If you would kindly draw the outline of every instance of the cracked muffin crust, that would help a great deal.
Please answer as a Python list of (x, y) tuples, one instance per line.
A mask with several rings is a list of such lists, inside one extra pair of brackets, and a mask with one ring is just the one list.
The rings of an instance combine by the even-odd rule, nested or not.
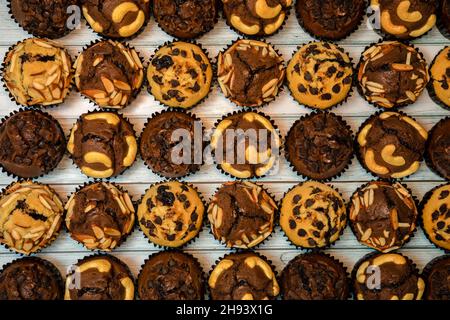
[(211, 201), (208, 208), (208, 216), (212, 233), (216, 239), (224, 243), (229, 247), (244, 248), (250, 248), (254, 247), (263, 241), (272, 233), (274, 226), (275, 215), (278, 210), (278, 206), (269, 194), (260, 186), (254, 183), (245, 181), (243, 182), (237, 181), (226, 183), (216, 192)]
[(434, 60), (430, 70), (431, 79), (428, 88), (432, 99), (445, 108), (450, 109), (450, 46), (447, 46), (438, 53)]
[(205, 207), (197, 191), (187, 183), (175, 181), (156, 183), (148, 189), (140, 202), (137, 213), (137, 218), (141, 229), (151, 242), (157, 245), (167, 247), (180, 247), (187, 243), (198, 235), (202, 226)]
[(62, 159), (65, 152), (66, 139), (63, 131), (58, 121), (48, 114), (35, 110), (21, 110), (4, 119), (0, 127), (0, 166), (9, 173), (22, 178), (35, 178), (51, 171), (57, 166)]
[(274, 300), (278, 295), (280, 290), (275, 274), (270, 265), (263, 257), (250, 251), (246, 252), (234, 253), (227, 255), (216, 264), (210, 274), (208, 282), (212, 300)]
[(297, 246), (310, 249), (326, 247), (338, 240), (346, 225), (347, 221), (345, 204), (340, 194), (335, 190), (329, 186), (315, 181), (308, 181), (299, 184), (286, 193), (281, 203), (280, 216), (280, 225), (290, 242)]
[(58, 195), (49, 186), (28, 181), (14, 182), (4, 190), (0, 197), (0, 242), (12, 250), (25, 255), (29, 255), (38, 251), (46, 246), (55, 239), (59, 232), (62, 220), (63, 212), (63, 205)]
[(450, 118), (448, 117), (441, 120), (431, 129), (427, 143), (427, 147), (425, 153), (426, 160), (433, 170), (446, 180), (450, 180)]
[(397, 249), (403, 246), (411, 236), (415, 230), (418, 216), (418, 210), (411, 194), (404, 186), (397, 182), (392, 184), (384, 181), (373, 181), (358, 189), (352, 196), (349, 211), (349, 217), (352, 229), (358, 241), (365, 245), (375, 249), (381, 252), (389, 252)]
[(133, 300), (135, 291), (134, 280), (126, 264), (113, 256), (102, 254), (104, 255), (96, 255), (85, 257), (76, 264), (72, 266), (66, 278), (65, 296), (64, 297), (65, 300)]
[(410, 175), (414, 173), (419, 169), (425, 149), (425, 144), (428, 137), (428, 133), (421, 125), (411, 118), (403, 114), (394, 112), (383, 112), (371, 116), (360, 128), (357, 138), (357, 143), (359, 147), (359, 155), (363, 165), (372, 173), (382, 178), (390, 178), (399, 179)]
[(145, 262), (139, 274), (137, 285), (138, 294), (141, 300), (204, 300), (205, 286), (203, 278), (203, 272), (197, 260), (192, 256), (186, 253), (175, 251), (163, 251), (150, 256)]
[(424, 278), (426, 285), (424, 297), (425, 300), (450, 300), (450, 255), (445, 255), (436, 258), (431, 261), (425, 266), (424, 271), (422, 275)]
[(261, 41), (240, 39), (232, 44), (229, 48), (224, 51), (219, 53), (217, 71), (218, 81), (222, 91), (225, 96), (238, 106), (249, 107), (259, 107), (275, 99), (284, 81), (285, 73), (284, 60), (271, 45)]
[(92, 250), (96, 249), (100, 250), (109, 251), (120, 245), (133, 230), (135, 218), (135, 209), (128, 193), (115, 185), (107, 182), (99, 182), (85, 186), (74, 193), (66, 204), (65, 209), (66, 213), (65, 222), (68, 231), (73, 239), (81, 243), (87, 248)]

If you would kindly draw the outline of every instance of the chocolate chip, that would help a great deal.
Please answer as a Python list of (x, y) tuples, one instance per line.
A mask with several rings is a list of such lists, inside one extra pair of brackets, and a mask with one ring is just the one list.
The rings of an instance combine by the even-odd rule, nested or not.
[(173, 88), (175, 88), (179, 86), (180, 84), (181, 83), (177, 80), (173, 79), (174, 80), (170, 80), (170, 83)]
[(310, 88), (310, 93), (313, 95), (318, 95), (319, 91), (317, 88), (311, 87)]
[(299, 235), (297, 236), (304, 237), (308, 234), (307, 233), (304, 229), (299, 229), (297, 233)]
[(197, 221), (198, 217), (198, 214), (195, 210), (191, 215), (191, 221), (195, 221), (193, 222)]
[(293, 208), (293, 214), (298, 216), (299, 214), (300, 216), (300, 208), (301, 207), (297, 206)]
[(202, 62), (202, 58), (201, 55), (197, 54), (192, 51), (194, 59), (199, 62)]
[(326, 73), (326, 74), (328, 77), (332, 77), (333, 74), (337, 72), (337, 70), (335, 66), (330, 66), (332, 67), (329, 67)]
[(444, 228), (445, 226), (445, 222), (441, 221), (439, 221), (436, 226), (438, 226), (436, 227), (440, 230)]
[(162, 69), (171, 67), (174, 63), (171, 57), (167, 55), (165, 55), (161, 57), (160, 58), (156, 57), (153, 59), (152, 64), (158, 71)]
[(450, 191), (446, 190), (445, 190), (441, 192), (439, 196), (439, 200), (442, 200), (448, 197), (450, 193)]
[(318, 238), (320, 237), (320, 232), (318, 231), (313, 231), (313, 235)]
[(299, 75), (300, 73), (300, 67), (298, 63), (294, 66), (294, 71), (298, 73)]
[(341, 88), (339, 84), (337, 84), (333, 86), (332, 91), (337, 94), (338, 93), (340, 92)]
[(440, 213), (442, 213), (442, 214), (446, 212), (447, 210), (447, 206), (446, 204), (442, 204), (439, 208)]
[(179, 194), (181, 195), (178, 195), (178, 200), (181, 202), (183, 202), (187, 200), (187, 196), (183, 194)]
[(153, 75), (152, 78), (153, 81), (160, 85), (163, 85), (162, 77), (155, 75)]
[(198, 76), (198, 74), (195, 69), (192, 68), (188, 70), (188, 72), (191, 77), (191, 78), (196, 79)]
[(191, 205), (190, 201), (185, 201), (184, 204), (184, 208), (187, 209), (191, 206)]
[(298, 87), (298, 91), (301, 93), (305, 93), (307, 92), (307, 88), (302, 84), (301, 83)]
[(447, 68), (446, 71), (446, 76), (449, 77), (450, 77), (450, 68)]
[(324, 226), (323, 222), (319, 221), (316, 223), (316, 227), (320, 230), (321, 230), (325, 227)]
[(321, 189), (316, 187), (311, 190), (311, 195), (313, 195), (321, 192)]
[(317, 244), (315, 240), (311, 238), (309, 238), (308, 241), (309, 246), (316, 246)]
[(439, 215), (440, 215), (438, 211), (434, 211), (431, 216), (432, 217), (432, 221), (436, 221), (439, 217)]
[(295, 221), (291, 219), (290, 221), (289, 219), (289, 226), (291, 230), (292, 228), (292, 230), (296, 228), (296, 223)]
[(350, 84), (352, 81), (352, 77), (350, 76), (346, 76), (348, 77), (344, 78), (342, 82), (344, 83), (342, 84)]
[(153, 203), (151, 198), (148, 198), (146, 202), (147, 207), (150, 212), (151, 210), (154, 206), (154, 203)]
[(304, 79), (307, 81), (312, 81), (312, 77), (309, 71), (306, 71), (304, 75)]
[(183, 57), (187, 57), (187, 52), (185, 50), (181, 50), (181, 56)]
[(173, 234), (169, 235), (167, 235), (167, 240), (170, 241), (174, 241), (175, 239), (175, 235)]
[(443, 241), (444, 239), (441, 235), (437, 234), (435, 235), (435, 239), (439, 241)]
[(321, 100), (330, 100), (332, 99), (332, 95), (330, 93), (327, 93), (323, 94), (320, 96)]
[(301, 195), (298, 195), (298, 194), (294, 196), (293, 199), (293, 203), (296, 204), (301, 200)]
[(345, 73), (343, 71), (339, 71), (336, 76), (338, 79), (343, 77)]
[(201, 88), (200, 87), (198, 83), (199, 82), (195, 82), (194, 86), (190, 89), (192, 89), (192, 91), (196, 92), (200, 91)]
[(176, 223), (175, 231), (181, 231), (183, 227), (183, 222), (179, 221), (174, 222)]
[(161, 225), (162, 223), (162, 218), (158, 216), (157, 215), (154, 219), (154, 223), (158, 225)]
[(316, 200), (310, 199), (308, 199), (305, 203), (305, 207), (308, 208), (314, 205), (315, 201)]

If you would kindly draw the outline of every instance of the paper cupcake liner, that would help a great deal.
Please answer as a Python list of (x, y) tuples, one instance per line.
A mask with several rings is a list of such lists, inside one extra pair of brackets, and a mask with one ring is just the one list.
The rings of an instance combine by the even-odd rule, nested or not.
[(437, 11), (437, 21), (436, 25), (441, 34), (448, 39), (450, 39), (450, 29), (448, 25), (444, 24), (444, 22), (442, 19), (442, 5), (444, 0), (439, 0), (439, 3)]
[(445, 178), (434, 166), (430, 158), (428, 151), (431, 141), (431, 137), (432, 137), (435, 130), (445, 121), (450, 121), (450, 116), (446, 116), (433, 126), (433, 127), (429, 132), (428, 138), (426, 142), (424, 157), (425, 162), (428, 168), (437, 175), (448, 181), (450, 179)]
[[(450, 110), (450, 105), (446, 105), (442, 100), (438, 98), (434, 89), (431, 73), (431, 71), (430, 72), (430, 80), (427, 85), (427, 89), (430, 97), (436, 104), (446, 110)], [(430, 65), (429, 69), (431, 70), (433, 66), (436, 62), (436, 58), (445, 50), (450, 47), (450, 46), (446, 46), (440, 50), (436, 55)]]
[(424, 268), (421, 274), (421, 276), (425, 282), (426, 283), (424, 295), (423, 294), (424, 300), (429, 300), (425, 298), (428, 296), (429, 292), (428, 281), (433, 268), (436, 264), (442, 261), (446, 260), (450, 260), (450, 255), (448, 254), (444, 254), (446, 255), (439, 256), (433, 259), (429, 262), (427, 264)]
[[(309, 179), (314, 180), (320, 182), (329, 182), (336, 178), (339, 178), (342, 174), (346, 172), (352, 163), (354, 158), (355, 149), (354, 148), (354, 143), (352, 143), (353, 152), (347, 164), (341, 171), (330, 177), (322, 179), (318, 179), (302, 173), (295, 168), (291, 160), (288, 149), (287, 145), (286, 145), (284, 149), (286, 159), (289, 164), (289, 167), (299, 176), (306, 180)], [(287, 144), (288, 138), (292, 131), (298, 123), (318, 114), (324, 114), (326, 113), (335, 116), (341, 124), (342, 124), (351, 132), (352, 142), (354, 139), (354, 135), (353, 131), (346, 121), (342, 117), (331, 112), (321, 111), (317, 110), (313, 112), (302, 116), (297, 120), (294, 123), (291, 127), (284, 140), (286, 144)]]

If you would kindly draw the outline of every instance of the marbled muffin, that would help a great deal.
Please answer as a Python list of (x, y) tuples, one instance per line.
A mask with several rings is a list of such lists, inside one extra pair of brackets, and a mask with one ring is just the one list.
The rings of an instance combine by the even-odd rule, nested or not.
[(272, 233), (275, 222), (275, 215), (278, 210), (278, 206), (269, 194), (260, 186), (254, 183), (245, 181), (243, 182), (238, 181), (226, 183), (219, 188), (213, 197), (208, 208), (208, 217), (210, 224), (212, 233), (216, 239), (224, 243), (229, 247), (244, 248), (251, 248), (256, 246), (263, 241)]
[(49, 172), (55, 168), (62, 159), (65, 152), (66, 139), (63, 131), (58, 121), (48, 114), (35, 110), (24, 110), (13, 114), (4, 120), (0, 127), (0, 166), (6, 171), (18, 177), (25, 178), (34, 178)]
[(432, 169), (435, 172), (448, 181), (450, 178), (450, 117), (446, 117), (438, 122), (431, 130), (429, 136), (425, 153), (427, 163)]
[(98, 178), (107, 178), (119, 175), (134, 163), (137, 151), (137, 143), (132, 125), (118, 114), (111, 112), (90, 112), (82, 115), (72, 128), (67, 148), (75, 164), (81, 169), (82, 173), (89, 177)]
[(103, 36), (110, 38), (128, 38), (139, 33), (150, 18), (150, 0), (80, 0), (84, 17), (93, 30)]
[(450, 0), (438, 0), (439, 2), (438, 13), (438, 21), (437, 25), (439, 30), (442, 34), (444, 36), (450, 39)]
[[(415, 266), (410, 260), (401, 254), (391, 253), (383, 254), (369, 254), (362, 258), (359, 263), (355, 266), (353, 283), (355, 295), (357, 300), (421, 300), (425, 289), (425, 283), (418, 273)], [(374, 284), (374, 269), (380, 271), (376, 273), (380, 275), (380, 279), (379, 287), (373, 288)]]
[(165, 247), (181, 247), (197, 236), (202, 226), (205, 208), (201, 198), (196, 190), (186, 183), (175, 181), (170, 181), (152, 185), (146, 192), (142, 199), (137, 212), (137, 218), (141, 229), (151, 242), (157, 245)]
[(332, 113), (321, 112), (308, 115), (295, 122), (287, 134), (285, 145), (286, 157), (293, 167), (295, 171), (302, 175), (312, 179), (321, 180), (326, 180), (335, 177), (344, 171), (349, 164), (353, 156), (353, 138), (351, 129), (345, 121), (341, 118)]
[(211, 64), (207, 55), (202, 48), (195, 44), (186, 42), (173, 42), (160, 47), (152, 58), (147, 71), (147, 77), (149, 85), (149, 90), (156, 100), (169, 107), (177, 107), (186, 109), (194, 107), (204, 99), (209, 93), (212, 81), (213, 73)]
[(348, 96), (352, 87), (353, 70), (353, 66), (349, 56), (343, 49), (334, 44), (326, 42), (312, 42), (301, 47), (294, 55), (290, 61), (287, 68), (287, 82), (292, 95), (297, 102), (308, 107), (316, 109), (329, 109), (343, 102)]
[(347, 300), (350, 294), (350, 288), (346, 270), (343, 266), (341, 262), (326, 254), (318, 252), (301, 254), (290, 261), (284, 268), (280, 278), (281, 293), (284, 300)]
[(126, 107), (135, 97), (140, 92), (144, 77), (144, 72), (142, 63), (135, 49), (130, 48), (118, 42), (107, 40), (94, 43), (85, 49), (79, 56), (74, 64), (75, 72), (75, 84), (80, 93), (100, 107), (119, 109)]
[(77, 264), (73, 265), (70, 269), (66, 277), (65, 300), (134, 300), (135, 291), (134, 280), (126, 264), (114, 256), (106, 255), (92, 255), (79, 260)]
[(145, 262), (138, 277), (137, 286), (138, 295), (141, 300), (204, 300), (205, 286), (203, 276), (203, 271), (197, 260), (189, 254), (177, 251), (161, 251), (149, 257)]
[(429, 92), (432, 99), (441, 106), (447, 109), (450, 109), (450, 46), (447, 46), (439, 52), (437, 56), (436, 56), (430, 69), (430, 73), (431, 77), (428, 87)]
[(224, 13), (228, 24), (236, 30), (241, 33), (248, 36), (262, 37), (271, 35), (281, 28), (285, 20), (289, 10), (292, 5), (292, 0), (222, 0)]
[(182, 39), (190, 39), (195, 38), (213, 29), (217, 19), (218, 13), (218, 5), (220, 0), (185, 0), (181, 1), (175, 0), (153, 0), (153, 14), (158, 24), (165, 32), (174, 37)]
[(3, 79), (10, 93), (18, 104), (25, 106), (48, 106), (61, 104), (69, 93), (73, 76), (71, 65), (71, 58), (64, 48), (51, 40), (34, 38), (30, 38), (18, 43), (9, 50), (4, 59)]
[(210, 274), (208, 282), (212, 300), (273, 300), (278, 296), (280, 289), (274, 272), (270, 264), (261, 256), (250, 251), (246, 252), (234, 253), (227, 255), (216, 264)]
[(58, 300), (62, 299), (64, 291), (64, 284), (59, 270), (49, 261), (36, 257), (27, 257), (15, 260), (10, 263), (5, 265), (0, 273), (0, 300)]
[(232, 44), (229, 48), (224, 51), (219, 53), (217, 71), (218, 81), (222, 91), (225, 96), (238, 106), (249, 107), (259, 107), (275, 99), (284, 81), (285, 73), (284, 60), (271, 45), (264, 42), (253, 40), (239, 39)]
[(267, 116), (261, 113), (247, 111), (243, 111), (224, 117), (217, 125), (213, 132), (210, 145), (214, 154), (215, 161), (223, 171), (234, 177), (244, 179), (264, 176), (277, 164), (281, 143), (279, 133)]
[(349, 207), (349, 217), (352, 229), (358, 241), (381, 252), (389, 252), (397, 249), (403, 246), (408, 240), (415, 230), (418, 216), (418, 211), (414, 199), (408, 190), (404, 186), (397, 182), (392, 184), (384, 181), (372, 181), (358, 189), (351, 197), (351, 203)]
[(422, 276), (424, 278), (426, 285), (424, 297), (425, 300), (450, 300), (450, 255), (445, 255), (436, 258), (429, 262), (425, 267)]
[(359, 158), (365, 168), (378, 177), (399, 179), (410, 175), (414, 173), (419, 169), (425, 149), (425, 143), (428, 137), (428, 133), (421, 125), (411, 118), (405, 115), (394, 112), (383, 112), (372, 116), (362, 125), (357, 136), (357, 144), (359, 148)]
[(358, 89), (361, 94), (367, 101), (375, 106), (388, 109), (402, 107), (414, 103), (424, 90), (429, 80), (429, 73), (427, 63), (421, 54), (413, 47), (397, 41), (384, 41), (373, 45), (363, 52), (359, 65), (358, 74)]
[(308, 181), (299, 184), (287, 192), (282, 200), (280, 212), (280, 225), (290, 242), (297, 246), (308, 249), (324, 248), (337, 241), (345, 228), (347, 221), (345, 204), (340, 194), (335, 190), (327, 185), (313, 181)]
[(73, 239), (83, 244), (87, 248), (92, 250), (96, 249), (106, 251), (111, 251), (123, 241), (133, 230), (135, 219), (135, 209), (128, 193), (115, 185), (107, 182), (98, 182), (85, 186), (74, 193), (66, 204), (65, 208), (66, 212), (65, 221), (66, 227)]
[(63, 205), (58, 195), (49, 186), (28, 181), (14, 182), (4, 190), (0, 197), (0, 242), (13, 251), (27, 255), (34, 253), (50, 244), (58, 235), (63, 217)]

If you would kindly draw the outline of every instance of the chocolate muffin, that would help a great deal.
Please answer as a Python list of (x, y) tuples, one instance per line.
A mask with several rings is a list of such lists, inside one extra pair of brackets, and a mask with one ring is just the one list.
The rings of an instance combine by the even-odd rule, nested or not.
[(309, 33), (313, 36), (323, 39), (332, 40), (340, 40), (346, 37), (357, 29), (363, 18), (366, 8), (366, 0), (326, 0), (322, 1), (310, 0), (297, 0), (295, 8), (300, 25)]
[(450, 1), (448, 0), (439, 0), (438, 15), (438, 21), (437, 25), (439, 30), (442, 34), (444, 36), (450, 39)]
[(312, 42), (301, 47), (294, 55), (290, 61), (287, 68), (287, 81), (291, 94), (298, 103), (314, 109), (328, 109), (338, 105), (347, 99), (352, 87), (353, 69), (353, 65), (349, 56), (343, 49), (331, 43), (325, 42)]
[(406, 40), (417, 38), (425, 34), (435, 26), (437, 17), (436, 18), (437, 0), (371, 0), (371, 8), (379, 12), (380, 17), (377, 20), (380, 26), (376, 29), (381, 29), (381, 32), (385, 34), (389, 37)]
[(217, 21), (219, 0), (185, 0), (181, 1), (177, 0), (153, 0), (153, 14), (158, 24), (165, 32), (174, 37), (182, 39), (192, 39), (204, 34), (212, 29)]
[(307, 253), (298, 255), (285, 266), (281, 275), (280, 280), (281, 293), (284, 300), (347, 300), (350, 294), (350, 288), (346, 270), (341, 262), (326, 254), (318, 252), (314, 253)]
[(62, 37), (69, 33), (77, 27), (77, 25), (73, 25), (73, 29), (69, 27), (67, 22), (71, 20), (71, 16), (78, 6), (78, 0), (8, 0), (12, 15), (22, 28), (34, 36), (54, 39)]
[(175, 251), (163, 251), (150, 256), (145, 262), (140, 272), (137, 283), (137, 287), (138, 294), (141, 300), (204, 300), (205, 286), (203, 276), (203, 271), (197, 260), (192, 256), (186, 253)]
[(422, 55), (413, 47), (397, 41), (384, 41), (371, 46), (362, 55), (358, 69), (358, 89), (362, 96), (370, 103), (378, 107), (390, 109), (406, 106), (415, 102), (425, 88), (429, 80), (429, 74), (427, 64)]
[(281, 28), (287, 16), (289, 10), (292, 5), (292, 0), (222, 0), (224, 13), (227, 23), (238, 32), (244, 35), (249, 36), (260, 37), (269, 36), (275, 33)]
[(208, 209), (208, 217), (210, 224), (212, 233), (216, 239), (224, 243), (229, 247), (244, 248), (251, 248), (256, 246), (266, 239), (273, 232), (275, 216), (278, 210), (278, 206), (269, 194), (260, 186), (254, 183), (245, 181), (243, 182), (237, 181), (226, 183), (219, 188), (211, 200)]
[(5, 265), (0, 273), (0, 300), (58, 300), (62, 299), (64, 290), (64, 284), (59, 270), (49, 261), (36, 257), (27, 257), (15, 260)]
[(355, 266), (353, 284), (356, 297), (357, 300), (421, 300), (425, 287), (425, 283), (419, 275), (415, 265), (406, 257), (400, 254), (394, 253), (386, 253), (384, 254), (369, 254), (362, 258), (360, 262)]
[(270, 264), (261, 256), (255, 253), (249, 251), (247, 252), (233, 253), (225, 256), (213, 267), (208, 282), (210, 290), (211, 300), (273, 300), (278, 296), (280, 289), (274, 272)]
[(140, 58), (135, 50), (119, 42), (110, 41), (99, 41), (88, 47), (81, 53), (74, 64), (75, 72), (75, 83), (77, 88), (85, 97), (101, 107), (119, 109), (126, 107), (136, 97), (140, 90), (144, 79), (144, 72), (142, 63)]
[(65, 208), (66, 212), (65, 221), (67, 229), (73, 239), (83, 244), (87, 248), (92, 250), (96, 249), (100, 250), (109, 251), (120, 245), (133, 230), (135, 218), (135, 209), (128, 193), (115, 185), (111, 183), (103, 182), (97, 182), (83, 187), (75, 192), (66, 204)]
[(138, 208), (137, 215), (138, 221), (141, 229), (151, 242), (159, 246), (168, 247), (181, 247), (197, 236), (202, 226), (205, 208), (201, 198), (196, 190), (191, 186), (183, 182), (173, 181), (156, 183), (150, 187), (142, 198)]
[(431, 168), (436, 173), (447, 180), (450, 180), (450, 117), (446, 117), (438, 122), (431, 130), (429, 136), (425, 153), (427, 163)]
[(436, 258), (430, 261), (424, 269), (423, 276), (426, 284), (425, 288), (426, 286), (424, 297), (425, 300), (450, 300), (450, 255), (445, 255)]
[(100, 35), (110, 38), (128, 38), (137, 35), (143, 29), (150, 18), (150, 0), (80, 0), (84, 17), (92, 29)]
[(218, 81), (222, 91), (225, 96), (238, 106), (255, 107), (259, 107), (275, 99), (284, 81), (285, 73), (284, 60), (271, 45), (264, 42), (253, 40), (239, 39), (223, 52), (219, 52), (217, 71)]
[(1, 218), (0, 229), (0, 243), (6, 246), (11, 250), (25, 255), (29, 255), (36, 252), (50, 244), (58, 235), (63, 217), (63, 205), (58, 195), (49, 186), (28, 181), (11, 183), (0, 195), (0, 214)]
[(195, 44), (186, 42), (173, 42), (160, 47), (156, 52), (152, 59), (147, 71), (147, 77), (149, 85), (149, 92), (161, 103), (170, 107), (177, 107), (186, 109), (194, 107), (204, 99), (208, 95), (211, 86), (213, 73), (211, 64), (207, 55), (202, 48)]
[(111, 112), (100, 112), (97, 111), (88, 113), (82, 115), (72, 128), (67, 148), (75, 164), (81, 169), (82, 173), (89, 177), (98, 178), (107, 178), (119, 175), (134, 163), (137, 151), (137, 144), (134, 131), (132, 125), (126, 120), (118, 114)]
[(65, 300), (133, 300), (135, 292), (134, 280), (126, 264), (114, 256), (108, 255), (92, 255), (79, 260), (77, 264), (73, 265), (66, 276)]
[(358, 241), (381, 252), (389, 252), (397, 249), (401, 247), (409, 240), (416, 228), (418, 213), (414, 198), (406, 188), (398, 182), (392, 184), (385, 181), (373, 181), (361, 187), (352, 195), (349, 210), (349, 217), (352, 229)]
[(69, 93), (73, 76), (70, 57), (66, 50), (58, 44), (50, 40), (44, 39), (30, 38), (18, 43), (11, 48), (5, 57), (3, 67), (3, 80), (11, 95), (18, 104), (25, 106), (49, 106), (61, 104)]
[[(172, 110), (156, 114), (148, 120), (141, 135), (139, 144), (140, 154), (144, 161), (151, 170), (161, 176), (168, 178), (178, 178), (186, 176), (199, 170), (202, 160), (203, 142), (201, 141), (199, 146), (197, 137), (202, 136), (203, 132), (201, 121), (194, 116), (184, 112)], [(190, 146), (190, 153), (184, 154), (184, 148), (180, 149), (180, 143), (189, 148)]]
[(298, 173), (309, 178), (319, 180), (326, 180), (335, 177), (344, 171), (348, 166), (353, 156), (353, 141), (352, 132), (349, 126), (342, 118), (332, 113), (319, 112), (308, 115), (296, 121), (287, 134), (285, 146), (286, 156), (287, 159)]
[(430, 81), (427, 87), (431, 98), (439, 105), (450, 111), (450, 46), (447, 46), (438, 53), (434, 60), (430, 69), (430, 73), (431, 77)]
[(450, 250), (450, 182), (439, 186), (433, 189), (426, 194), (422, 203), (422, 227), (428, 239), (436, 246), (445, 250)]
[(64, 156), (66, 141), (64, 133), (58, 121), (48, 114), (35, 110), (21, 110), (4, 119), (0, 127), (0, 166), (7, 172), (22, 178), (35, 178), (54, 170)]
[(281, 142), (278, 130), (274, 126), (268, 117), (261, 113), (245, 111), (232, 114), (223, 118), (216, 126), (213, 132), (210, 143), (216, 163), (226, 173), (234, 177), (244, 179), (264, 176), (277, 164)]
[(419, 169), (425, 149), (425, 143), (428, 137), (428, 133), (421, 125), (411, 118), (403, 114), (394, 112), (383, 112), (371, 116), (360, 128), (357, 138), (357, 144), (359, 148), (359, 157), (360, 161), (365, 168), (378, 177), (399, 179), (410, 175), (414, 173)]
[(323, 248), (327, 247), (338, 240), (346, 226), (347, 221), (345, 204), (340, 194), (335, 190), (327, 185), (313, 181), (308, 181), (299, 184), (287, 192), (282, 200), (280, 212), (280, 226), (291, 243), (299, 247), (308, 249)]

